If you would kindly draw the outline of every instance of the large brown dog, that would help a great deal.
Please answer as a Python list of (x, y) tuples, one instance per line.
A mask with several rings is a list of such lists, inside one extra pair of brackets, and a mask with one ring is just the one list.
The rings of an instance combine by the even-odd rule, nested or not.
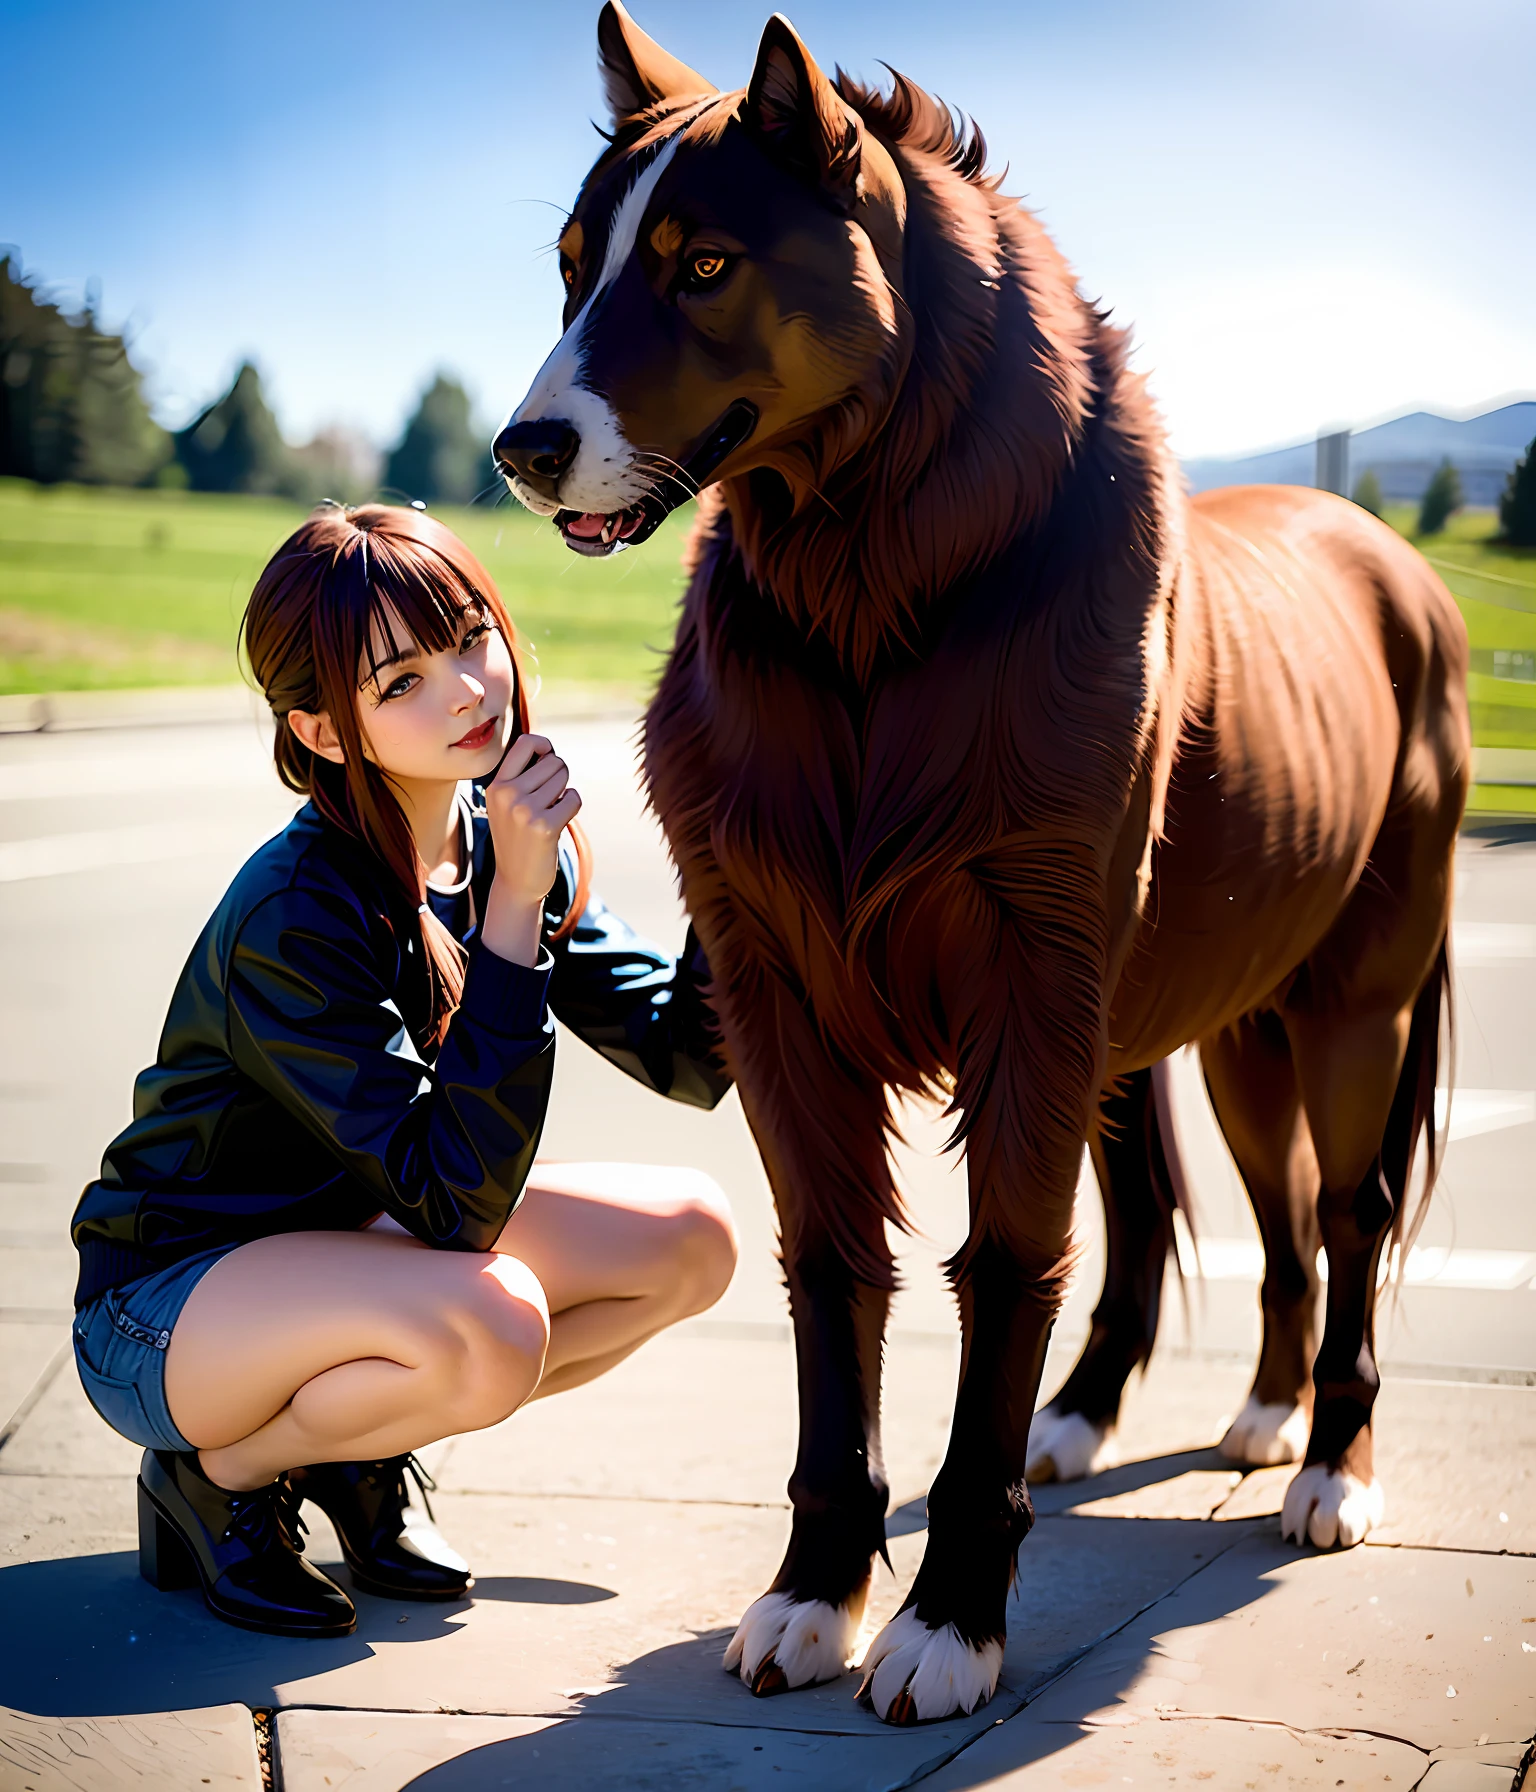
[[(1442, 583), (1392, 531), (1341, 499), (1300, 489), (1231, 489), (1188, 502), (1120, 336), (1087, 301), (1037, 221), (984, 177), (982, 141), (901, 76), (888, 96), (823, 73), (782, 18), (769, 22), (747, 90), (721, 95), (607, 5), (598, 32), (616, 134), (588, 177), (559, 245), (568, 296), (563, 339), (496, 443), (513, 491), (586, 553), (637, 543), (696, 485), (706, 485), (677, 642), (645, 722), (646, 774), (712, 967), (723, 1036), (777, 1199), (798, 1353), (802, 1417), (789, 1548), (773, 1588), (746, 1613), (726, 1658), (760, 1694), (837, 1674), (850, 1657), (887, 1504), (878, 1421), (882, 1336), (893, 1275), (884, 1225), (900, 1218), (887, 1152), (890, 1088), (947, 1094), (968, 1156), (972, 1230), (952, 1264), (964, 1348), (950, 1448), (928, 1496), (928, 1550), (905, 1606), (869, 1649), (865, 1686), (882, 1716), (907, 1721), (971, 1709), (996, 1686), (1016, 1553), (1033, 1520), (1025, 1471), (1042, 1358), (1068, 1272), (1073, 1193), (1086, 1138), (1117, 1228), (1093, 1344), (1036, 1441), (1039, 1466), (1087, 1466), (1150, 1335), (1167, 1237), (1166, 1170), (1151, 1067), (1195, 1040), (1267, 1245), (1265, 1350), (1250, 1407), (1227, 1441), (1239, 1458), (1283, 1459), (1311, 1424), (1283, 1523), (1320, 1544), (1358, 1542), (1381, 1511), (1372, 1465), (1373, 1307), (1383, 1244), (1402, 1233), (1414, 1146), (1432, 1120), (1455, 836), (1469, 770), (1464, 628)], [(1312, 1364), (1318, 1235), (1330, 1263), (1324, 1336)]]

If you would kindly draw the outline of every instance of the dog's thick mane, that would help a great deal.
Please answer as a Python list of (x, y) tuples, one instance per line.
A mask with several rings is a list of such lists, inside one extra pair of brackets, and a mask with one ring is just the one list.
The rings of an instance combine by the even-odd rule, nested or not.
[(987, 171), (987, 145), (980, 127), (968, 115), (958, 113), (896, 70), (890, 70), (893, 85), (889, 94), (858, 80), (838, 67), (833, 84), (840, 96), (883, 141), (937, 157), (961, 178), (987, 190), (998, 190), (1007, 171), (993, 175)]
[(1161, 432), (1140, 384), (1125, 371), (1126, 338), (1077, 292), (1074, 276), (1036, 218), (1001, 190), (1001, 176), (988, 172), (982, 131), (898, 73), (885, 93), (838, 73), (838, 92), (895, 161), (906, 191), (907, 217), (898, 326), (883, 364), (863, 386), (775, 454), (774, 466), (725, 483), (720, 506), (706, 506), (701, 552), (726, 529), (751, 579), (805, 636), (823, 640), (849, 675), (863, 683), (881, 661), (923, 648), (932, 602), (981, 569), (1052, 510), (1064, 488), (1095, 455), (1121, 481), (1114, 506), (1125, 522), (1115, 535), (1157, 534), (1162, 491)]

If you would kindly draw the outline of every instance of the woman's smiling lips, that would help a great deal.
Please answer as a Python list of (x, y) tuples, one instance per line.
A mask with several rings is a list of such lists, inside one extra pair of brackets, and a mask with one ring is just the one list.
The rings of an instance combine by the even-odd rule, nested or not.
[(454, 747), (474, 751), (486, 746), (492, 740), (499, 717), (493, 716), (471, 730), (453, 744)]

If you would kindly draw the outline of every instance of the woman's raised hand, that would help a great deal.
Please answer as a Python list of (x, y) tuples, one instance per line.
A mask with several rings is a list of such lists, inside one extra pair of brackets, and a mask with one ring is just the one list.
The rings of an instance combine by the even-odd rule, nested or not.
[(546, 737), (525, 734), (513, 741), (494, 779), (485, 788), (487, 815), (495, 853), (496, 870), (482, 933), (483, 943), (499, 956), (531, 965), (536, 962), (544, 901), (556, 878), (559, 834), (581, 809), (580, 795), (569, 787), (569, 770)]

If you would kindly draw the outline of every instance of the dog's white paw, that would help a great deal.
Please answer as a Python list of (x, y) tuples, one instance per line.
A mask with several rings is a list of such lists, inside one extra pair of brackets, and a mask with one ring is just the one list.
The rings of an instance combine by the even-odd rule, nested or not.
[(1251, 1394), (1244, 1407), (1225, 1433), (1219, 1445), (1220, 1453), (1230, 1461), (1256, 1466), (1271, 1466), (1301, 1460), (1305, 1453), (1309, 1432), (1309, 1418), (1302, 1406), (1283, 1403), (1263, 1403)]
[(1026, 1482), (1040, 1484), (1052, 1481), (1070, 1481), (1092, 1476), (1117, 1465), (1119, 1459), (1112, 1423), (1094, 1424), (1079, 1413), (1060, 1413), (1048, 1406), (1033, 1417), (1027, 1449)]
[(966, 1642), (952, 1623), (935, 1630), (918, 1618), (915, 1607), (907, 1607), (887, 1623), (871, 1645), (860, 1670), (864, 1677), (859, 1696), (868, 1699), (883, 1720), (906, 1723), (942, 1718), (959, 1712), (970, 1713), (993, 1696), (1004, 1656), (1001, 1639), (977, 1645)]
[(862, 1592), (845, 1606), (835, 1607), (820, 1601), (800, 1602), (790, 1593), (779, 1592), (762, 1595), (745, 1612), (724, 1654), (724, 1668), (735, 1673), (755, 1692), (770, 1693), (837, 1678), (851, 1664), (864, 1602)]
[(1281, 1519), (1282, 1537), (1302, 1544), (1309, 1539), (1318, 1548), (1351, 1547), (1359, 1543), (1383, 1520), (1384, 1494), (1378, 1480), (1366, 1483), (1347, 1471), (1329, 1469), (1326, 1464), (1314, 1464), (1299, 1471), (1287, 1489)]

